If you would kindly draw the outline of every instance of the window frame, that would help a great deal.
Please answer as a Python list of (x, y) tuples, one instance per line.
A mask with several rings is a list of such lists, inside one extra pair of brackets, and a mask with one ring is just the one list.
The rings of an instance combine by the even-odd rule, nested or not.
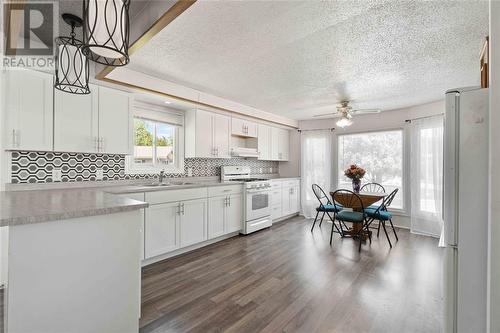
[(406, 126), (403, 127), (395, 127), (381, 128), (370, 130), (348, 131), (341, 133), (335, 133), (335, 141), (333, 146), (335, 150), (335, 162), (332, 168), (334, 173), (332, 178), (336, 183), (337, 188), (340, 180), (339, 175), (339, 146), (340, 142), (339, 138), (343, 136), (364, 134), (385, 132), (396, 131), (400, 131), (402, 136), (402, 174), (401, 191), (403, 196), (402, 201), (402, 208), (388, 208), (388, 210), (396, 215), (410, 217), (410, 204), (409, 200), (410, 192), (409, 177), (410, 173), (409, 168), (409, 158), (410, 158), (408, 130)]
[[(130, 153), (126, 156), (125, 173), (130, 175), (145, 174), (156, 174), (162, 172), (173, 174), (184, 174), (184, 129), (182, 124), (176, 124), (166, 120), (170, 116), (182, 118), (182, 123), (184, 122), (184, 115), (178, 112), (172, 111), (170, 109), (161, 107), (156, 105), (151, 105), (142, 103), (135, 106), (130, 115), (129, 127), (130, 139)], [(153, 162), (153, 164), (142, 164), (135, 163), (134, 150), (135, 137), (134, 126), (134, 118), (138, 118), (155, 122), (160, 123), (168, 124), (174, 127), (174, 163), (170, 165), (164, 165)], [(156, 153), (153, 151), (153, 161), (155, 161)], [(154, 135), (156, 136), (156, 125)], [(154, 136), (154, 142), (157, 140)]]

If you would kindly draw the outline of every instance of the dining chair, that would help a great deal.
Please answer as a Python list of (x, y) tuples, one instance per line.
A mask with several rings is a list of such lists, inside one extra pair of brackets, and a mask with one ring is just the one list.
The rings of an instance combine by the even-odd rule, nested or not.
[[(342, 203), (344, 207), (355, 207), (351, 210), (348, 210), (345, 208), (339, 211), (334, 217), (338, 220), (341, 227), (343, 222), (350, 222), (354, 224), (361, 224), (361, 227), (356, 235), (359, 240), (359, 247), (358, 251), (361, 251), (361, 247), (363, 240), (362, 234), (364, 229), (367, 231), (370, 242), (371, 242), (371, 235), (366, 227), (366, 215), (363, 202), (359, 195), (352, 191), (345, 189), (339, 189), (332, 193), (333, 202), (334, 206), (338, 205), (338, 201)], [(333, 226), (332, 228), (330, 239), (330, 244), (332, 243), (333, 233)]]
[[(335, 206), (330, 200), (322, 188), (318, 184), (313, 184), (312, 187), (313, 192), (319, 202), (319, 206), (316, 209), (317, 212), (312, 226), (311, 231), (312, 232), (316, 222), (320, 213), (322, 214), (319, 225), (321, 227), (325, 213), (329, 217), (333, 224), (337, 230), (341, 234), (343, 233), (339, 229), (335, 223), (335, 214), (339, 212), (343, 207), (340, 205)], [(333, 213), (333, 218), (329, 213)]]
[[(384, 187), (380, 184), (375, 182), (365, 183), (360, 189), (360, 192), (382, 193), (384, 193), (386, 192)], [(378, 205), (372, 205), (367, 208), (374, 208), (374, 209), (378, 208)]]
[(387, 232), (385, 224), (388, 220), (390, 224), (396, 239), (398, 242), (398, 237), (395, 229), (392, 222), (392, 213), (388, 212), (387, 207), (389, 207), (397, 193), (399, 189), (397, 188), (391, 192), (383, 201), (381, 205), (376, 209), (368, 207), (365, 212), (368, 217), (368, 228), (374, 220), (378, 220), (377, 237), (379, 237), (380, 225), (382, 225), (384, 231), (387, 239), (391, 248), (392, 248), (392, 244), (389, 237)]

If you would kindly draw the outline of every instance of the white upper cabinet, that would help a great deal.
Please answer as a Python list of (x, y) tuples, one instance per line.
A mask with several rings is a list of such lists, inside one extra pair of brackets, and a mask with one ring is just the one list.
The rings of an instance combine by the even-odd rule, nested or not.
[(288, 161), (289, 157), (289, 144), (290, 138), (289, 131), (285, 129), (279, 129), (278, 140), (278, 159), (282, 161)]
[(118, 154), (130, 154), (129, 139), (129, 120), (130, 96), (128, 93), (104, 87), (99, 87), (99, 152)]
[(231, 122), (231, 134), (233, 135), (245, 137), (251, 137), (256, 138), (258, 133), (258, 126), (256, 123), (246, 120), (240, 118), (232, 117)]
[(215, 150), (213, 144), (213, 121), (212, 123), (213, 114), (212, 113), (200, 110), (196, 110), (198, 111), (194, 111), (194, 116), (195, 122), (194, 131), (190, 131), (188, 138), (188, 131), (186, 131), (186, 142), (190, 141), (193, 135), (194, 137), (193, 143), (194, 141), (193, 149), (189, 154), (186, 149), (186, 156), (193, 155), (188, 157), (215, 157)]
[(5, 128), (4, 149), (51, 151), (53, 147), (53, 76), (50, 74), (26, 70), (10, 70), (5, 72), (5, 79), (4, 83), (5, 87)]
[(258, 126), (258, 145), (259, 159), (262, 160), (270, 160), (272, 159), (271, 152), (271, 127), (266, 125), (260, 124)]
[(218, 114), (213, 115), (213, 132), (215, 152), (218, 157), (230, 158), (230, 135), (229, 131), (230, 123), (230, 118), (226, 116)]
[(261, 124), (258, 124), (258, 143), (259, 159), (262, 160), (287, 161), (289, 158), (289, 130), (279, 128)]
[(186, 144), (185, 153), (185, 157), (216, 158), (226, 158), (230, 157), (230, 153), (229, 149), (230, 143), (230, 117), (223, 115), (202, 110), (191, 110), (186, 113), (185, 140)]
[(280, 129), (275, 127), (271, 127), (271, 146), (270, 144), (271, 150), (271, 160), (279, 160), (280, 158), (280, 154), (279, 156), (280, 151), (279, 142), (280, 133)]
[(91, 94), (81, 95), (66, 93), (56, 89), (54, 91), (55, 104), (54, 111), (54, 151), (79, 152), (90, 153), (98, 151), (98, 88), (95, 86), (90, 86)]

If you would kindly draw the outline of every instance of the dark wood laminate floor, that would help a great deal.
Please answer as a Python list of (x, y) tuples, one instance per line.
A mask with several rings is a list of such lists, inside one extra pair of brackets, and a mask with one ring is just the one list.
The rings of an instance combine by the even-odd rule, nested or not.
[(329, 244), (330, 224), (324, 223), (322, 228), (310, 233), (311, 222), (298, 217), (249, 236), (237, 237), (143, 268), (141, 332), (395, 332), (441, 332), (442, 301), (441, 280), (442, 251), (438, 248), (436, 239), (413, 235), (405, 230), (398, 230), (400, 240), (391, 251), (385, 238), (374, 238), (372, 245), (364, 245), (360, 255), (353, 239), (342, 239), (336, 234), (331, 248)]

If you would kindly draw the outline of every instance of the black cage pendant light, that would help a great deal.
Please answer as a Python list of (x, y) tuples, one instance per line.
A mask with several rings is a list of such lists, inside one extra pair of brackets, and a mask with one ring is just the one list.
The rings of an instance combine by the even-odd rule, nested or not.
[(82, 53), (83, 42), (75, 38), (75, 27), (82, 27), (82, 19), (74, 15), (65, 13), (61, 15), (63, 19), (71, 28), (71, 33), (70, 37), (57, 37), (55, 40), (56, 45), (55, 66), (55, 82), (54, 87), (59, 90), (74, 94), (90, 94), (89, 84), (89, 65), (88, 60)]
[(130, 0), (83, 0), (84, 43), (83, 52), (87, 58), (98, 63), (111, 66), (125, 66), (129, 61), (128, 49), (129, 45), (129, 10)]

